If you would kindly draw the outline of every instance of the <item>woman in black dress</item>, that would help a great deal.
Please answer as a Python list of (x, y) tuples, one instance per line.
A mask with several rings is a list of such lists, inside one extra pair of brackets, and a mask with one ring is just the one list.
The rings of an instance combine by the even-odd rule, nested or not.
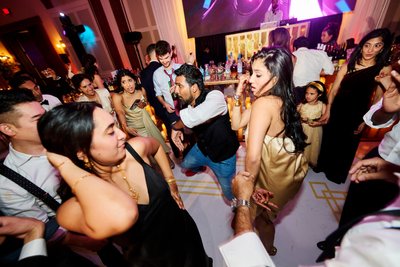
[(371, 99), (375, 91), (375, 99), (377, 100), (381, 94), (381, 90), (374, 90), (378, 87), (375, 79), (387, 61), (390, 52), (391, 40), (391, 35), (389, 29), (376, 29), (367, 34), (361, 41), (351, 56), (348, 63), (343, 65), (339, 71), (331, 89), (328, 95), (328, 102), (326, 111), (319, 121), (327, 124), (324, 127), (320, 154), (318, 161), (318, 171), (323, 171), (328, 179), (336, 183), (344, 183), (353, 160), (359, 143), (364, 125), (362, 117), (368, 110), (371, 104)]
[[(120, 189), (130, 196), (130, 201), (136, 202), (139, 210), (139, 218), (133, 226), (128, 229), (119, 228), (116, 232), (110, 231), (109, 236), (114, 236), (113, 240), (122, 247), (124, 253), (131, 266), (163, 266), (175, 267), (210, 266), (212, 261), (206, 255), (196, 224), (185, 209), (164, 150), (155, 139), (138, 137), (125, 141), (125, 134), (115, 126), (113, 118), (105, 111), (92, 103), (82, 102), (60, 106), (45, 114), (41, 119), (38, 126), (41, 139), (44, 146), (50, 152), (49, 159), (58, 169), (75, 194), (72, 198), (64, 203), (57, 214), (57, 218), (60, 224), (67, 229), (86, 234), (91, 236), (93, 228), (100, 228), (104, 223), (100, 220), (91, 220), (90, 213), (95, 217), (96, 211), (103, 208), (93, 203), (89, 203), (77, 193), (82, 187), (89, 186), (93, 177), (97, 177)], [(154, 156), (164, 175), (159, 174), (150, 167), (148, 156)], [(89, 172), (80, 169), (80, 175), (74, 174), (78, 167), (86, 168)], [(133, 225), (132, 219), (125, 219), (126, 226)], [(112, 210), (109, 216), (114, 216)]]

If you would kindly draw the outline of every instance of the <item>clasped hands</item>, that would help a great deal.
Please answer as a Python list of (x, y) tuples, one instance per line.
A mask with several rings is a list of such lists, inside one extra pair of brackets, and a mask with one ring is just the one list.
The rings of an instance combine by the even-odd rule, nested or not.
[(273, 197), (273, 193), (265, 189), (259, 188), (254, 188), (255, 179), (253, 175), (248, 172), (244, 171), (239, 171), (235, 177), (232, 181), (232, 189), (233, 193), (237, 199), (241, 199), (248, 200), (251, 198), (257, 205), (271, 212), (271, 208), (277, 209), (278, 207), (277, 205), (270, 201)]

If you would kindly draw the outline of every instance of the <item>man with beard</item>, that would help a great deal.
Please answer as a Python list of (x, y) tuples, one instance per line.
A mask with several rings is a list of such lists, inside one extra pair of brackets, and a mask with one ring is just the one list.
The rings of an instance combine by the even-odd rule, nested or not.
[(185, 64), (175, 71), (176, 76), (174, 92), (189, 106), (180, 111), (180, 118), (173, 126), (172, 137), (173, 141), (181, 151), (184, 149), (183, 140), (183, 128), (186, 127), (192, 130), (196, 138), (196, 143), (185, 156), (180, 167), (195, 171), (203, 166), (207, 166), (211, 168), (217, 177), (222, 189), (224, 196), (230, 201), (233, 197), (231, 187), (231, 181), (236, 172), (236, 152), (239, 146), (235, 132), (231, 129), (231, 125), (227, 106), (224, 96), (221, 91), (215, 90), (211, 91), (205, 90), (202, 76), (200, 71), (192, 65)]

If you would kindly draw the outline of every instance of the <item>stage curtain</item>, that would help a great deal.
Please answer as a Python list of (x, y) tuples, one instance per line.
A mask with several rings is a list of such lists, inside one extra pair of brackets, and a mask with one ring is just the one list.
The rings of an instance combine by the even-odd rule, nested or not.
[(378, 28), (382, 27), (383, 22), (390, 2), (392, 0), (377, 0), (373, 1), (367, 0), (357, 0), (355, 9), (352, 12), (344, 13), (343, 16), (342, 24), (338, 40), (340, 44), (341, 43), (350, 38), (355, 38), (355, 42), (358, 43), (362, 38), (365, 35), (372, 30)]
[(182, 0), (151, 0), (151, 4), (160, 36), (161, 39), (168, 41), (171, 45), (175, 45), (177, 49), (179, 63), (184, 63), (189, 55), (189, 53), (193, 53), (195, 56), (195, 42), (194, 38), (187, 38), (187, 33), (185, 20), (185, 16), (183, 7)]

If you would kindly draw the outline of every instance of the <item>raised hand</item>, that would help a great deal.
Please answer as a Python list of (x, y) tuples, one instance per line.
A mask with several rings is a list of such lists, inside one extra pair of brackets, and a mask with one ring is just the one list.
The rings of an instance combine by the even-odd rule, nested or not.
[(247, 83), (249, 82), (250, 76), (247, 72), (246, 74), (242, 74), (239, 78), (239, 83), (236, 89), (236, 95), (240, 96), (242, 95)]
[(69, 158), (62, 155), (56, 153), (50, 152), (47, 151), (47, 157), (49, 161), (55, 168), (59, 170), (64, 164), (68, 162), (68, 163), (72, 161)]

